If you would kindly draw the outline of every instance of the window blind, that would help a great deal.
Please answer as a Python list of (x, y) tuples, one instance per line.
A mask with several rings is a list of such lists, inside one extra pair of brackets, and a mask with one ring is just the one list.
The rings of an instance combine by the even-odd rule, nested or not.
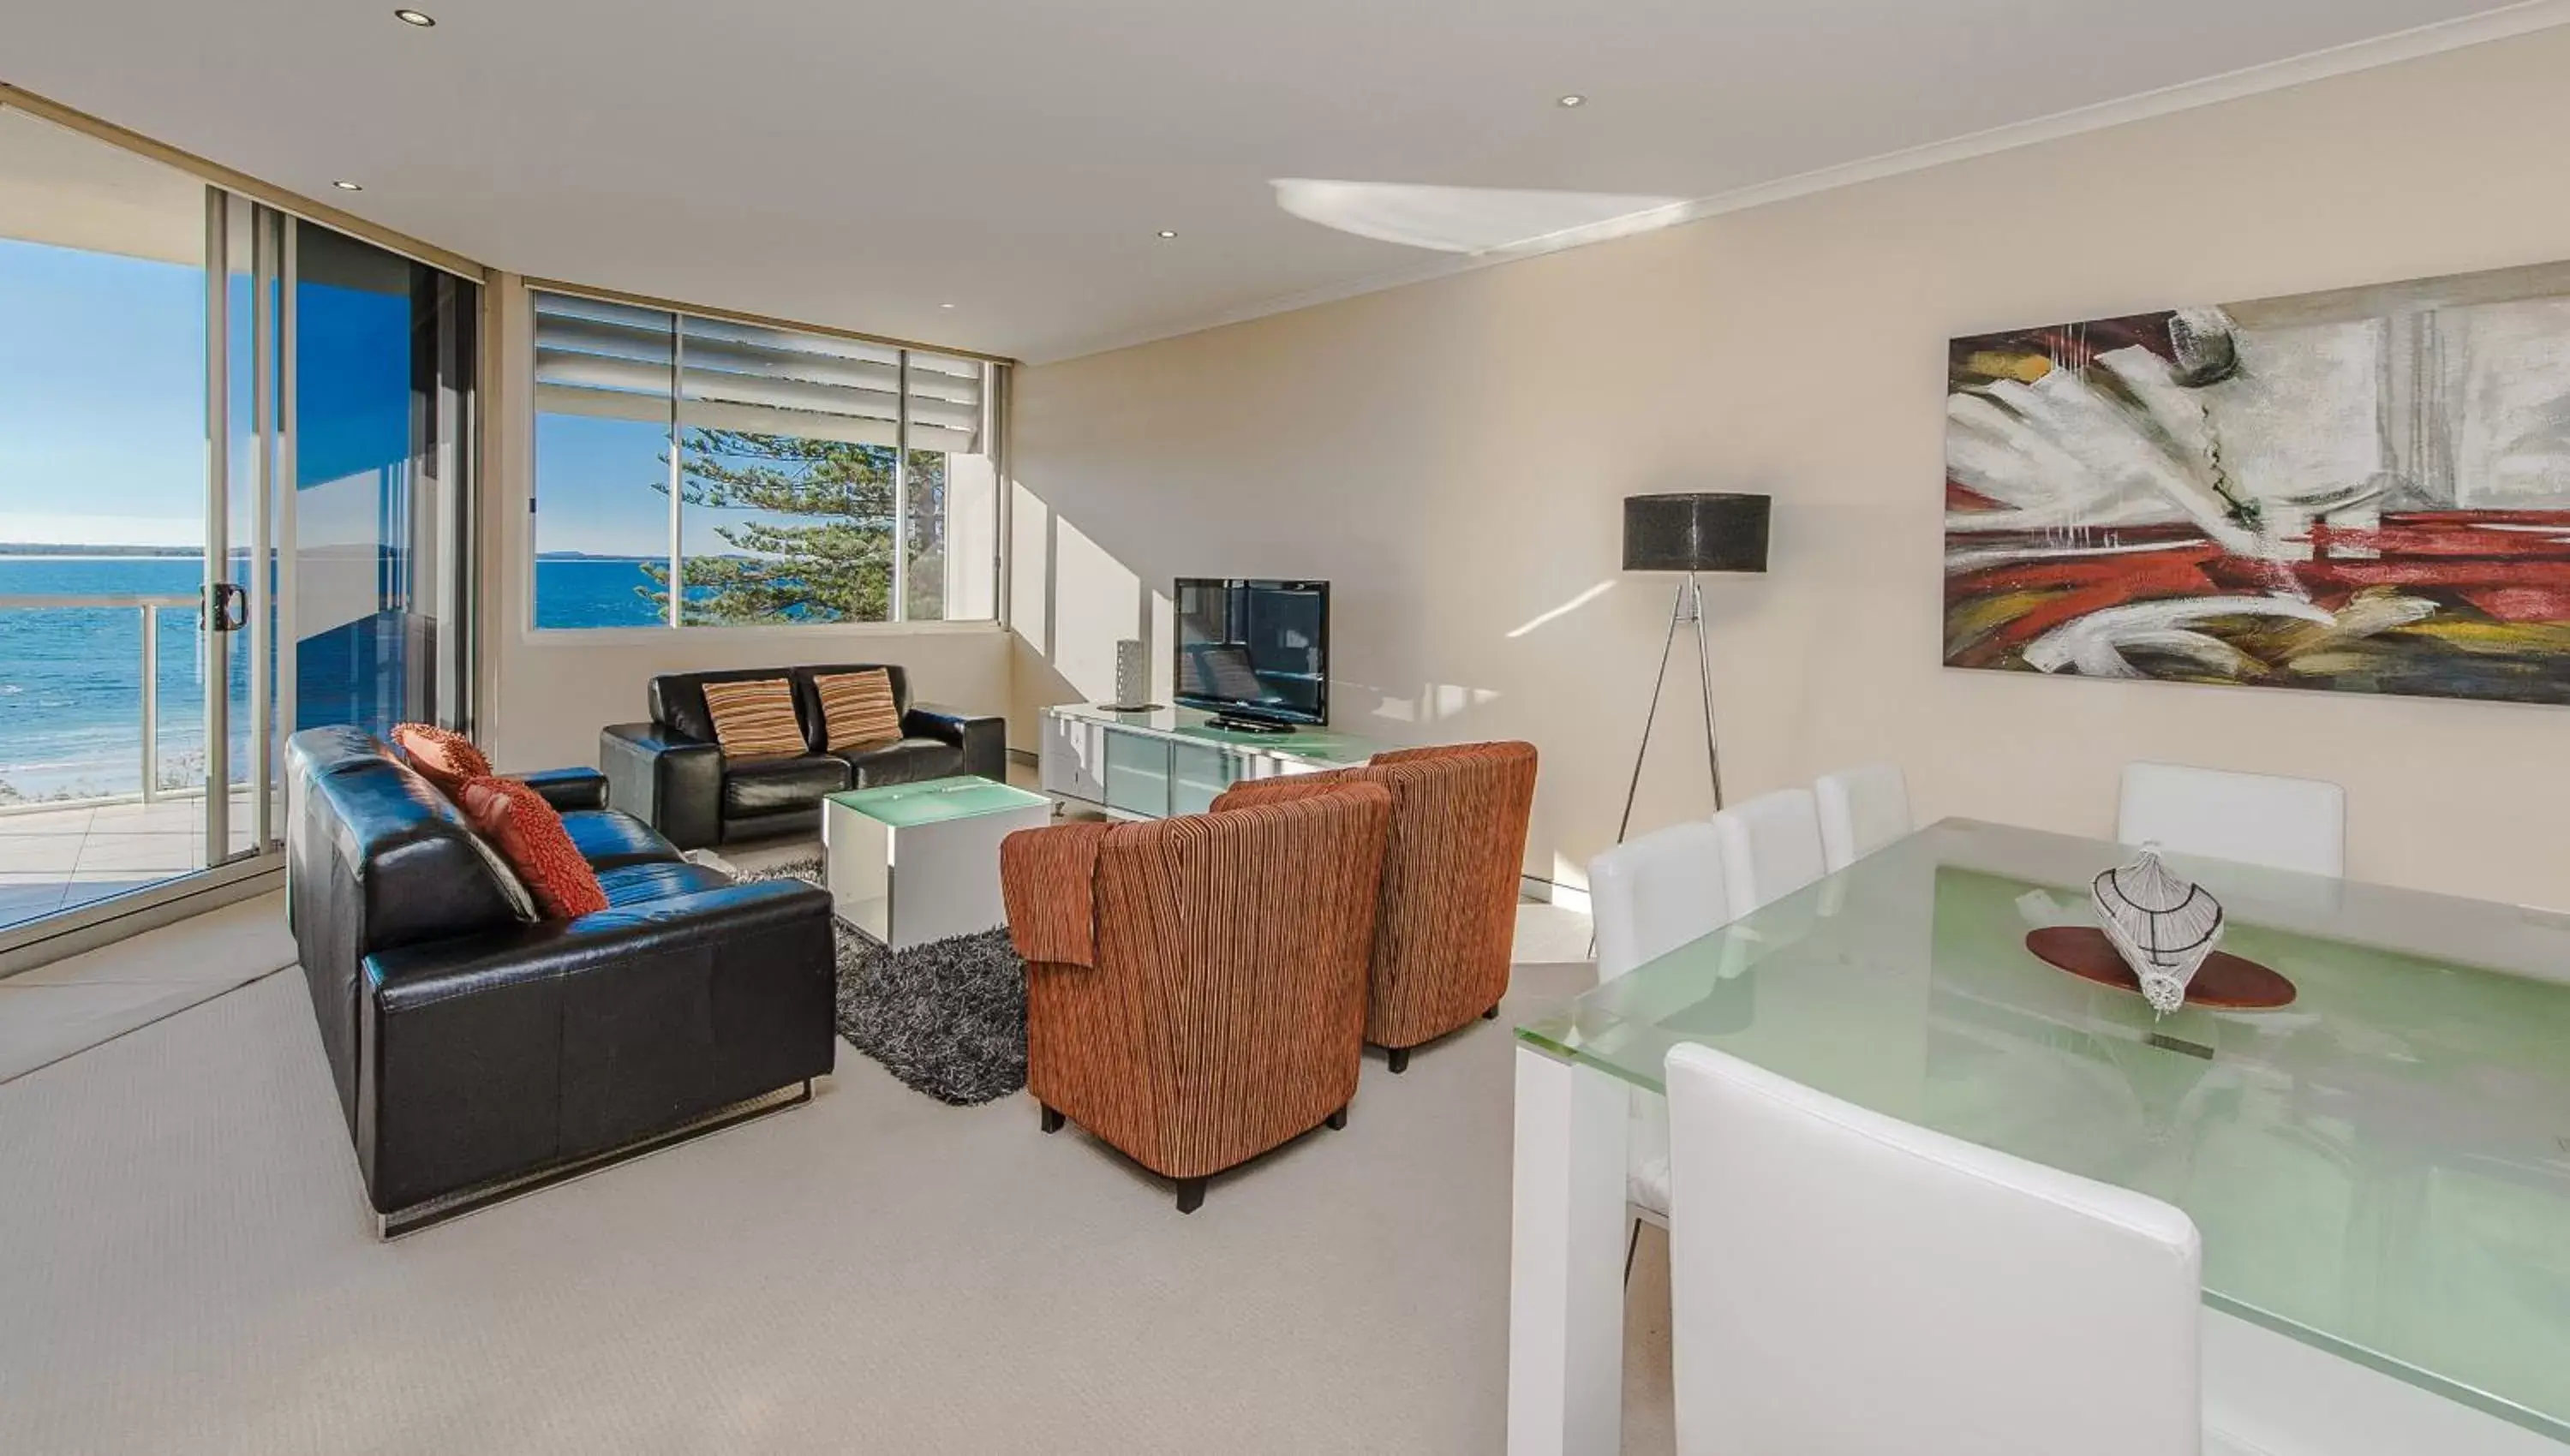
[(978, 361), (920, 351), (908, 351), (908, 389), (903, 390), (904, 351), (890, 346), (542, 292), (536, 295), (537, 406), (542, 411), (667, 422), (674, 407), (677, 425), (886, 446), (899, 444), (905, 404), (910, 449), (968, 454), (981, 450), (985, 367)]

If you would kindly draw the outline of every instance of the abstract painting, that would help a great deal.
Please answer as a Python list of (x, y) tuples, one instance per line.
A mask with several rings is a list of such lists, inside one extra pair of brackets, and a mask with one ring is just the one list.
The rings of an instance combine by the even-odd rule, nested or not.
[(2570, 263), (1985, 334), (1951, 341), (1947, 409), (1944, 655), (1947, 665), (2071, 675), (2570, 704)]

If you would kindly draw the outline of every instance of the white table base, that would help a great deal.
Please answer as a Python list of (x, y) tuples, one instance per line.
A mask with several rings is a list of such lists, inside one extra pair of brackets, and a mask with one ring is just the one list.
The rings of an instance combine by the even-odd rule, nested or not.
[(1507, 1449), (1509, 1456), (1614, 1456), (1621, 1446), (1624, 1264), (1627, 1226), (1627, 1134), (1630, 1100), (1627, 1084), (1593, 1068), (1568, 1064), (1520, 1044), (1516, 1053)]
[(999, 845), (1011, 832), (1048, 826), (1053, 812), (1049, 803), (897, 828), (825, 799), (823, 811), (824, 878), (840, 915), (863, 934), (895, 950), (939, 939), (997, 928), (1007, 923), (999, 876)]

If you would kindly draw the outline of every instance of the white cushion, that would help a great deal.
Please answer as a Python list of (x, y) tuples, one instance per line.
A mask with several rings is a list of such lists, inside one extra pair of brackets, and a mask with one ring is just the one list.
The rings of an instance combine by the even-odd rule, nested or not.
[(1664, 1153), (1640, 1162), (1630, 1173), (1628, 1183), (1628, 1201), (1633, 1207), (1666, 1220), (1670, 1211), (1670, 1161)]

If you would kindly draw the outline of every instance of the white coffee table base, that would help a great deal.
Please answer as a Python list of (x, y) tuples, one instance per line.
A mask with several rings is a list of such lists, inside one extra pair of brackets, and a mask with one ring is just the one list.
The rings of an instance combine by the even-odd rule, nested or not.
[(1006, 917), (999, 877), (999, 846), (1009, 834), (1050, 824), (1051, 806), (1041, 804), (898, 828), (825, 799), (822, 826), (826, 883), (841, 917), (870, 938), (895, 950), (1005, 925)]

